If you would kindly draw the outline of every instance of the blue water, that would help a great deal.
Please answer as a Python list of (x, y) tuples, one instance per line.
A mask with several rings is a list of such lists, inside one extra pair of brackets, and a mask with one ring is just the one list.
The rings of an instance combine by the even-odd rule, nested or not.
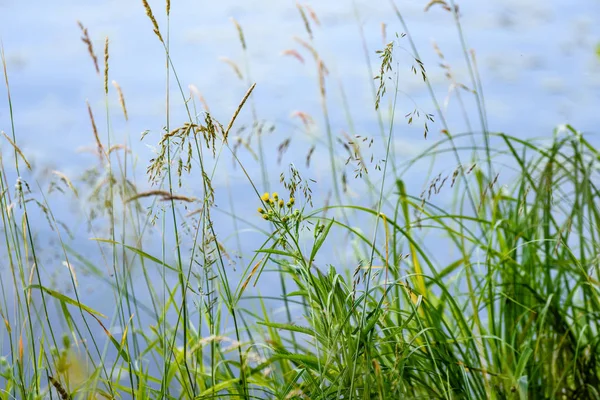
[[(79, 19), (89, 30), (102, 70), (104, 37), (110, 37), (110, 81), (115, 80), (122, 86), (130, 120), (124, 121), (115, 90), (109, 81), (110, 139), (116, 144), (126, 140), (138, 158), (137, 181), (144, 182), (144, 170), (165, 123), (165, 54), (139, 1), (36, 1), (0, 0), (0, 34), (6, 55), (18, 144), (35, 169), (25, 177), (36, 193), (47, 188), (55, 169), (75, 180), (98, 160), (89, 150), (95, 147), (85, 102), (90, 101), (102, 138), (106, 140), (106, 118), (102, 76), (96, 74), (76, 23)], [(289, 162), (302, 167), (307, 151), (316, 140), (325, 141), (315, 65), (310, 55), (293, 37), (309, 40), (294, 2), (256, 1), (202, 2), (187, 0), (173, 2), (170, 23), (171, 57), (186, 96), (192, 84), (204, 95), (215, 117), (226, 124), (251, 82), (257, 83), (253, 98), (258, 118), (276, 126), (275, 132), (263, 135), (270, 189), (285, 192), (279, 185), (279, 174)], [(490, 130), (522, 137), (549, 137), (557, 124), (570, 123), (583, 132), (597, 132), (597, 110), (600, 103), (600, 60), (594, 53), (600, 38), (600, 2), (585, 0), (558, 1), (526, 0), (467, 1), (459, 2), (467, 45), (475, 50), (484, 91)], [(322, 24), (314, 27), (314, 44), (331, 73), (327, 79), (328, 104), (333, 134), (351, 133), (340, 88), (342, 84), (356, 135), (375, 137), (374, 154), (380, 155), (383, 148), (370, 87), (371, 80), (362, 49), (359, 26), (363, 28), (373, 71), (377, 72), (380, 64), (375, 52), (402, 30), (387, 1), (355, 1), (324, 0), (311, 3)], [(444, 106), (449, 84), (430, 43), (435, 40), (459, 81), (471, 86), (455, 25), (448, 13), (435, 6), (425, 14), (423, 1), (398, 1), (439, 99)], [(410, 128), (402, 117), (416, 106), (424, 112), (436, 113), (423, 83), (410, 72), (409, 42), (403, 38), (394, 54), (400, 92), (394, 134), (394, 155), (399, 165), (442, 138), (440, 121), (431, 124), (428, 139), (424, 140), (420, 122)], [(235, 211), (263, 229), (269, 229), (255, 212), (259, 202), (239, 167), (234, 169), (230, 154), (225, 153), (213, 179), (219, 210), (230, 211), (229, 192), (234, 200)], [(105, 270), (96, 245), (87, 238), (108, 235), (100, 223), (90, 233), (79, 205), (56, 193), (48, 198), (57, 217), (72, 229), (73, 237), (62, 237)], [(70, 283), (56, 238), (40, 212), (32, 211), (37, 238), (46, 251), (42, 257), (45, 276), (68, 293)], [(315, 206), (321, 206), (331, 190), (326, 146), (320, 144), (306, 177), (314, 179)], [(114, 309), (112, 293), (95, 278), (81, 274), (82, 302), (110, 315)], [(238, 266), (238, 274), (265, 236), (240, 222), (243, 259)], [(234, 253), (237, 249), (231, 219), (217, 211), (213, 212), (223, 241)], [(419, 165), (406, 177), (410, 192), (418, 195), (426, 184), (428, 165)], [(454, 95), (447, 105), (448, 122), (456, 133), (468, 129)], [(171, 77), (172, 127), (186, 122), (182, 99)], [(264, 188), (259, 164), (243, 149), (240, 154), (261, 192)], [(262, 294), (278, 295), (278, 278), (266, 274), (258, 285)], [(317, 127), (309, 136), (292, 113), (299, 110), (312, 115)], [(6, 96), (0, 96), (0, 129), (10, 134), (11, 129)], [(165, 37), (167, 28), (163, 2), (151, 1), (151, 5)], [(451, 173), (456, 166), (451, 156), (442, 157), (432, 174)], [(249, 50), (245, 57), (230, 17), (234, 17), (242, 25)], [(480, 130), (475, 103), (463, 92), (473, 130)], [(360, 183), (351, 183), (355, 203), (372, 204)], [(277, 145), (292, 137), (292, 146), (278, 166)], [(252, 123), (251, 103), (241, 113), (235, 128)], [(227, 57), (238, 64), (245, 78), (241, 80), (220, 57)], [(160, 238), (155, 234), (148, 251), (161, 258)], [(2, 148), (5, 166), (12, 165), (12, 150), (4, 140)], [(197, 181), (186, 182), (181, 192), (198, 195)], [(304, 63), (280, 53), (293, 48), (303, 56)], [(387, 111), (394, 91), (390, 86), (381, 106)], [(10, 287), (9, 273), (3, 263), (0, 278)], [(17, 180), (15, 170), (6, 171), (10, 186)], [(166, 259), (173, 261), (173, 247), (166, 249)], [(387, 38), (382, 38), (381, 23), (387, 24)], [(144, 130), (151, 130), (142, 143), (138, 138)], [(84, 271), (82, 264), (72, 260), (75, 270)], [(384, 110), (384, 122), (387, 128), (391, 115)], [(381, 176), (372, 170), (371, 177), (378, 183)], [(104, 279), (111, 280), (108, 269)]]

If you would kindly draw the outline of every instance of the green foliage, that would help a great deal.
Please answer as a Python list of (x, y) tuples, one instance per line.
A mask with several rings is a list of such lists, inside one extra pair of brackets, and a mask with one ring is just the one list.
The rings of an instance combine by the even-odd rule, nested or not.
[[(191, 399), (405, 399), (495, 399), (562, 398), (600, 399), (600, 228), (599, 153), (585, 136), (569, 125), (556, 129), (551, 141), (542, 143), (488, 130), (482, 91), (471, 90), (481, 130), (457, 134), (447, 124), (411, 36), (399, 10), (395, 10), (411, 50), (396, 55), (399, 44), (393, 41), (380, 51), (381, 67), (372, 93), (377, 114), (391, 81), (397, 94), (400, 71), (391, 62), (407, 55), (429, 92), (444, 137), (405, 164), (396, 166), (391, 147), (395, 133), (394, 119), (380, 132), (386, 144), (383, 165), (376, 181), (366, 173), (355, 177), (370, 205), (361, 204), (348, 195), (346, 175), (329, 141), (332, 177), (345, 185), (344, 195), (335, 189), (335, 203), (313, 208), (312, 183), (292, 164), (279, 181), (286, 196), (268, 190), (266, 159), (259, 139), (262, 186), (238, 159), (239, 143), (255, 154), (243, 137), (232, 138), (232, 125), (252, 92), (252, 84), (226, 128), (182, 95), (189, 120), (174, 130), (167, 123), (158, 140), (158, 153), (145, 171), (154, 190), (139, 191), (131, 169), (135, 158), (124, 147), (104, 145), (95, 131), (101, 165), (88, 171), (79, 187), (60, 172), (48, 193), (34, 193), (21, 177), (15, 189), (8, 187), (5, 172), (11, 167), (20, 175), (20, 161), (29, 167), (14, 128), (7, 138), (15, 154), (14, 167), (1, 158), (0, 200), (3, 238), (10, 279), (1, 282), (0, 316), (6, 329), (2, 337), (9, 354), (0, 356), (0, 399), (82, 398)], [(219, 189), (211, 183), (223, 153), (229, 153), (252, 185), (257, 212), (249, 216), (230, 211), (233, 221), (265, 235), (262, 245), (249, 255), (241, 255), (239, 271), (232, 271), (232, 251), (214, 223), (215, 197)], [(102, 201), (88, 205), (88, 224), (103, 218), (108, 227), (91, 237), (106, 265), (68, 245), (62, 234), (66, 229), (54, 216), (49, 198), (51, 192), (70, 193), (77, 199), (86, 191)], [(69, 294), (54, 285), (40, 271), (44, 265), (34, 233), (40, 220), (31, 219), (32, 207), (39, 207), (56, 236), (69, 278)], [(79, 263), (89, 275), (108, 288), (106, 298), (116, 306), (109, 318), (84, 303), (76, 271), (69, 260)], [(440, 173), (416, 196), (406, 183), (419, 162)], [(144, 8), (168, 59), (167, 75), (181, 88), (167, 42), (147, 1)], [(311, 7), (297, 5), (311, 44), (320, 22)], [(279, 278), (281, 297), (261, 296), (254, 287), (270, 277)], [(324, 62), (312, 45), (301, 41), (318, 62), (320, 95), (326, 105)], [(200, 190), (200, 198), (176, 193), (187, 178)], [(435, 164), (435, 159), (448, 152), (457, 160), (452, 171)], [(425, 114), (425, 135), (435, 115), (416, 110), (406, 114), (409, 123)], [(467, 54), (470, 87), (481, 88), (474, 62)], [(359, 144), (344, 143), (366, 172)], [(96, 59), (87, 30), (80, 24), (89, 53)], [(438, 1), (454, 18), (461, 27), (456, 8)], [(150, 231), (160, 232), (160, 246), (150, 245)], [(244, 52), (248, 46), (240, 24), (235, 23)], [(142, 286), (148, 290), (150, 302), (141, 302), (138, 298)], [(280, 306), (284, 313), (272, 313), (267, 302)], [(393, 112), (398, 107), (395, 95), (388, 103)], [(165, 247), (174, 245), (173, 258), (166, 255)], [(464, 118), (472, 118), (462, 102)], [(14, 311), (6, 299), (14, 295)], [(246, 305), (253, 298), (258, 311)], [(363, 233), (364, 221), (373, 234)], [(5, 77), (10, 82), (2, 52)], [(241, 243), (239, 229), (232, 234)]]

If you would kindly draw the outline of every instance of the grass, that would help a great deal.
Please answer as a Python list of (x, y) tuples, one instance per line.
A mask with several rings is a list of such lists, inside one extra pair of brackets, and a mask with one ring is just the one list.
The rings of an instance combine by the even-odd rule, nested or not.
[[(401, 33), (379, 52), (380, 68), (372, 86), (373, 104), (369, 110), (379, 122), (375, 141), (355, 135), (352, 111), (346, 112), (350, 136), (335, 135), (331, 124), (328, 69), (312, 40), (321, 22), (312, 7), (297, 5), (308, 38), (297, 42), (313, 56), (322, 116), (299, 115), (307, 131), (314, 120), (322, 121), (322, 135), (317, 135), (306, 156), (306, 167), (282, 166), (279, 184), (273, 181), (273, 164), (284, 158), (290, 141), (281, 143), (271, 159), (265, 126), (260, 120), (248, 61), (243, 69), (227, 59), (249, 88), (227, 123), (218, 122), (199, 93), (186, 95), (170, 51), (169, 26), (160, 27), (148, 2), (142, 3), (166, 61), (165, 127), (159, 136), (156, 154), (147, 167), (139, 165), (129, 148), (130, 139), (116, 140), (113, 132), (96, 123), (97, 110), (87, 105), (99, 163), (76, 180), (56, 171), (49, 190), (18, 177), (16, 186), (9, 180), (31, 169), (16, 133), (6, 60), (2, 57), (11, 122), (4, 137), (14, 159), (2, 152), (0, 179), (2, 229), (7, 273), (2, 272), (0, 314), (4, 322), (0, 368), (0, 399), (76, 398), (195, 399), (223, 398), (330, 399), (527, 399), (600, 399), (600, 305), (598, 152), (587, 136), (567, 124), (541, 140), (525, 139), (490, 130), (474, 53), (469, 52), (454, 2), (430, 2), (445, 9), (457, 28), (468, 72), (468, 83), (458, 82), (437, 47), (450, 84), (461, 88), (455, 95), (468, 131), (456, 132), (447, 121), (401, 11), (392, 3)], [(50, 199), (58, 193), (83, 204), (95, 253), (69, 245), (70, 230), (53, 213)], [(406, 115), (407, 123), (423, 125), (423, 136), (431, 135), (430, 126), (439, 126), (443, 137), (407, 163), (395, 157), (393, 143), (399, 132), (398, 116)], [(118, 83), (109, 86), (109, 40), (105, 40), (103, 72), (87, 29), (80, 23), (84, 43), (104, 86), (106, 126), (111, 127), (110, 101), (115, 96), (127, 121), (126, 99)], [(233, 188), (214, 186), (215, 175), (230, 155), (252, 189), (242, 201), (255, 203), (257, 212), (239, 213)], [(51, 280), (36, 232), (44, 224), (50, 224), (68, 275), (68, 291)], [(407, 72), (419, 76), (431, 96), (433, 112), (401, 109), (399, 82)], [(110, 316), (86, 304), (79, 281), (83, 272), (110, 292)], [(328, 158), (331, 192), (310, 178), (311, 156), (323, 146)], [(176, 125), (171, 116), (171, 88), (179, 89), (188, 120)], [(423, 192), (412, 193), (407, 182), (417, 167), (430, 165)], [(245, 108), (252, 108), (251, 127), (244, 132), (235, 131)], [(248, 250), (241, 231), (251, 228), (258, 247)], [(241, 24), (234, 22), (244, 53), (248, 46)], [(396, 59), (409, 57), (413, 67), (405, 73)], [(278, 281), (277, 295), (260, 294)], [(216, 204), (221, 198), (230, 198), (230, 210)], [(367, 65), (371, 53), (363, 40)], [(201, 188), (187, 195), (181, 188)], [(474, 114), (466, 105), (474, 100)], [(296, 50), (284, 53), (301, 58)], [(257, 164), (260, 176), (250, 173)], [(170, 2), (164, 10), (169, 21)], [(362, 193), (357, 201), (350, 192)]]

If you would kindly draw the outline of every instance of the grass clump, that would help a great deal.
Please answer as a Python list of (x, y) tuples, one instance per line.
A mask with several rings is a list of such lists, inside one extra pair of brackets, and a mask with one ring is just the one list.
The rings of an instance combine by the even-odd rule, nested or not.
[[(559, 127), (548, 140), (525, 139), (489, 130), (475, 56), (467, 49), (456, 5), (434, 0), (426, 8), (441, 5), (456, 23), (467, 66), (469, 83), (458, 83), (448, 64), (441, 65), (452, 85), (463, 90), (457, 97), (468, 131), (460, 133), (449, 125), (400, 10), (393, 5), (402, 32), (380, 52), (380, 68), (371, 92), (382, 145), (378, 152), (372, 149), (373, 140), (359, 135), (334, 135), (329, 114), (328, 70), (314, 42), (320, 22), (315, 10), (305, 5), (297, 5), (308, 39), (296, 40), (314, 57), (323, 132), (309, 147), (305, 169), (290, 163), (277, 184), (269, 180), (274, 165), (280, 165), (291, 139), (279, 145), (277, 159), (269, 160), (264, 125), (258, 119), (249, 65), (244, 70), (248, 88), (226, 126), (218, 122), (199, 95), (203, 111), (198, 111), (193, 95), (185, 96), (169, 50), (169, 1), (166, 6), (167, 28), (162, 31), (148, 2), (142, 4), (166, 57), (167, 94), (171, 86), (180, 89), (186, 121), (173, 128), (169, 93), (164, 127), (155, 140), (158, 146), (142, 181), (135, 174), (140, 167), (126, 140), (115, 145), (112, 130), (103, 131), (87, 103), (98, 161), (77, 183), (57, 170), (49, 190), (28, 183), (31, 166), (21, 148), (13, 122), (5, 135), (15, 163), (1, 157), (0, 197), (6, 270), (2, 272), (0, 314), (5, 328), (0, 345), (0, 399), (80, 398), (191, 399), (226, 398), (326, 399), (407, 398), (450, 399), (600, 399), (600, 305), (598, 151), (588, 137), (569, 125)], [(421, 118), (426, 139), (432, 125), (439, 124), (442, 138), (405, 163), (395, 157), (393, 143), (399, 130), (395, 112), (403, 112), (409, 126)], [(93, 250), (69, 246), (70, 230), (53, 213), (52, 198), (58, 191), (83, 203)], [(411, 70), (431, 96), (433, 112), (401, 110), (398, 104), (400, 74), (399, 57), (410, 58)], [(43, 220), (44, 216), (55, 236), (68, 279), (67, 291), (48, 278), (50, 267), (39, 255), (42, 246), (35, 233)], [(218, 205), (221, 193), (214, 180), (228, 154), (250, 187), (228, 211)], [(105, 286), (109, 313), (87, 303), (81, 288), (82, 270), (96, 284)], [(331, 179), (329, 192), (311, 178), (310, 162), (324, 145)], [(424, 192), (415, 195), (408, 182), (418, 165), (430, 165)], [(109, 122), (109, 42), (106, 38), (102, 84)], [(252, 109), (250, 135), (234, 130), (247, 106)], [(79, 23), (96, 72), (101, 75), (89, 31)], [(363, 194), (354, 200), (347, 175), (348, 164), (356, 163), (354, 190)], [(112, 81), (125, 121), (129, 121), (122, 87)], [(246, 227), (261, 242), (251, 249), (241, 236)], [(244, 53), (250, 44), (239, 22), (233, 19)], [(6, 61), (1, 53), (11, 117), (14, 122)], [(468, 94), (476, 104), (474, 118), (462, 99)], [(316, 118), (297, 112), (307, 130)], [(234, 209), (250, 204), (255, 211), (246, 215)], [(304, 61), (296, 50), (283, 52)], [(8, 184), (14, 174), (19, 177), (14, 188)], [(185, 194), (189, 181), (197, 190)], [(253, 167), (260, 171), (260, 180), (251, 174)], [(344, 150), (339, 155), (334, 144), (340, 142)], [(254, 156), (246, 163), (243, 150)], [(348, 125), (352, 131), (352, 113), (348, 112)], [(251, 137), (258, 138), (254, 152)]]

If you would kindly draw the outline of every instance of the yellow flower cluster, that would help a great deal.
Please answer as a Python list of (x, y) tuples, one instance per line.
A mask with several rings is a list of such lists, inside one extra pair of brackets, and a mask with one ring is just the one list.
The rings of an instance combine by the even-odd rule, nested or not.
[(272, 194), (266, 192), (261, 196), (261, 200), (266, 208), (260, 207), (258, 208), (258, 212), (262, 215), (263, 219), (270, 221), (279, 221), (284, 223), (288, 221), (290, 217), (299, 215), (299, 209), (292, 212), (292, 208), (295, 203), (295, 199), (292, 197), (286, 203), (284, 199), (280, 198), (277, 192), (273, 192)]

